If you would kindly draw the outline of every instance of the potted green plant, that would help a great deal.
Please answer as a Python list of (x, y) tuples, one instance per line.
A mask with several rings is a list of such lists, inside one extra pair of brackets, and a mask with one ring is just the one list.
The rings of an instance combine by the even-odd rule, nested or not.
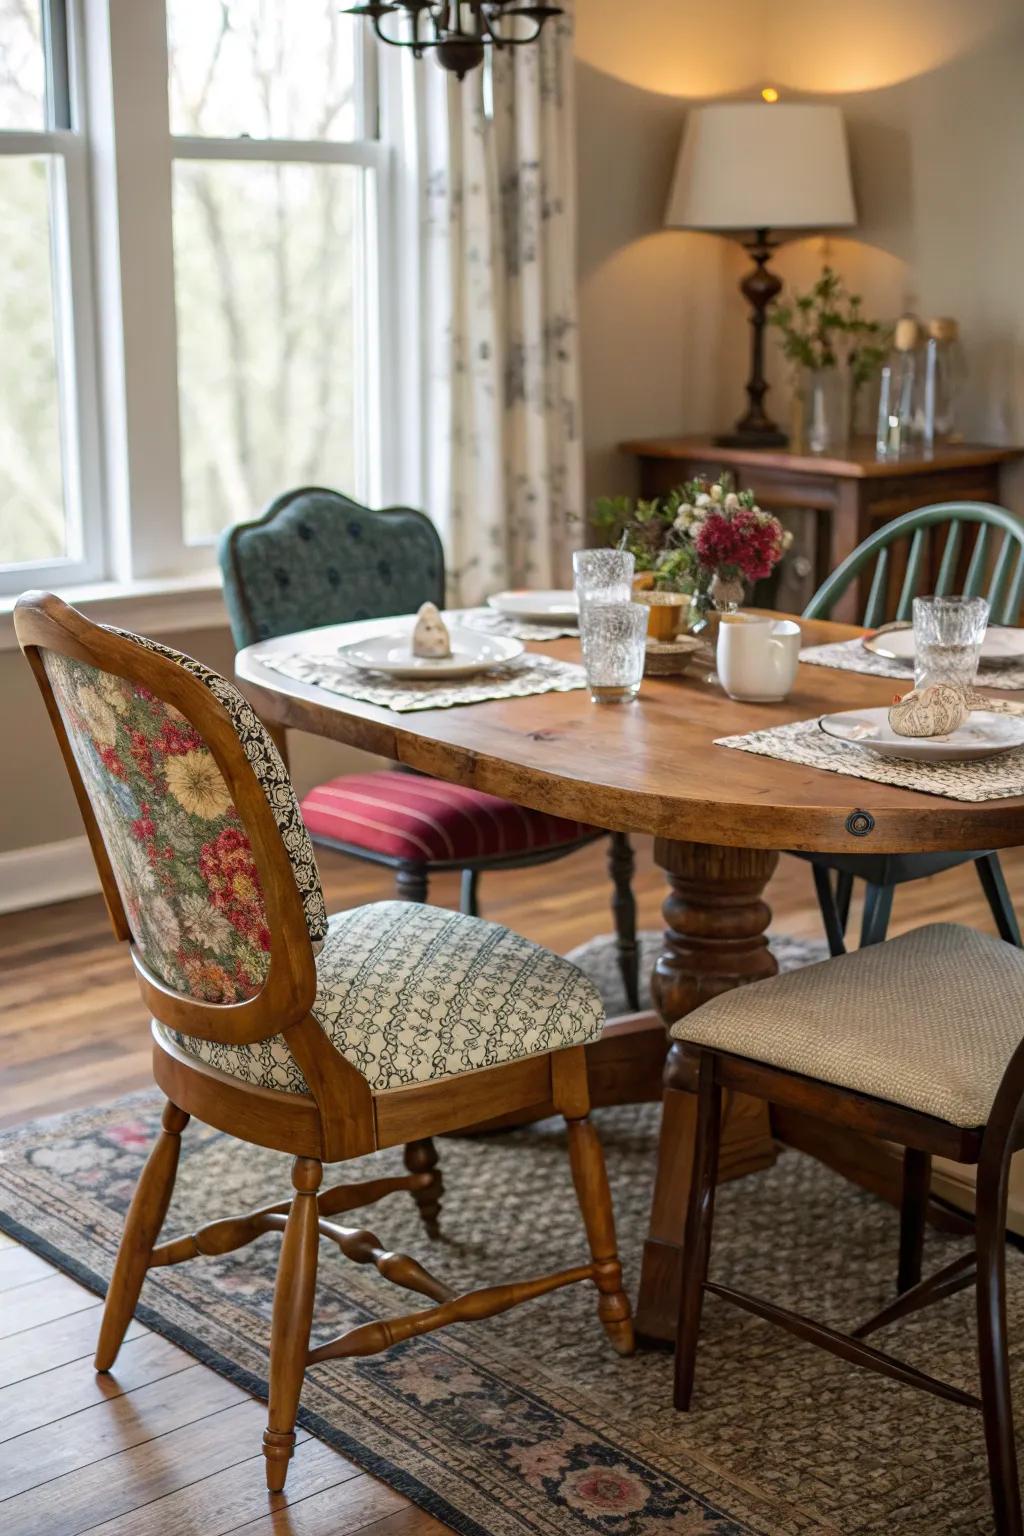
[(839, 448), (851, 437), (860, 389), (880, 368), (888, 348), (890, 327), (863, 317), (861, 295), (849, 293), (841, 277), (827, 264), (809, 291), (782, 298), (769, 312), (768, 321), (779, 333), (784, 357), (792, 365), (794, 390), (794, 445), (819, 453)]

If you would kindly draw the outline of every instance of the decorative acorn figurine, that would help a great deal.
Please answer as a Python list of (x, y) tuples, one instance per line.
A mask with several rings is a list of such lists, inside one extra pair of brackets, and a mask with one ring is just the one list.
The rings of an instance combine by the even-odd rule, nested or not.
[(958, 729), (969, 718), (970, 706), (961, 690), (948, 684), (936, 684), (913, 690), (904, 695), (895, 697), (888, 713), (889, 724), (896, 734), (908, 737), (933, 737), (946, 735)]
[(414, 657), (435, 659), (448, 657), (452, 654), (449, 631), (436, 605), (431, 602), (425, 602), (418, 611), (412, 637), (412, 649)]

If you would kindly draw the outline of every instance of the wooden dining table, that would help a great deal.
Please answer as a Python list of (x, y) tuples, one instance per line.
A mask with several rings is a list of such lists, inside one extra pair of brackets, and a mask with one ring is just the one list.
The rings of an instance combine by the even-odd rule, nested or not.
[[(666, 1039), (666, 1026), (728, 988), (774, 975), (777, 967), (765, 936), (772, 915), (764, 891), (783, 850), (876, 853), (996, 849), (1017, 844), (1024, 797), (971, 804), (716, 746), (715, 739), (844, 709), (888, 704), (895, 689), (891, 679), (801, 664), (793, 691), (783, 704), (735, 703), (703, 675), (645, 678), (638, 699), (624, 706), (595, 705), (585, 689), (403, 713), (357, 701), (289, 678), (263, 664), (270, 652), (325, 654), (375, 628), (372, 623), (321, 628), (262, 642), (239, 652), (235, 666), (239, 685), (265, 722), (334, 739), (413, 769), (608, 830), (654, 835), (654, 859), (666, 874), (665, 933), (651, 982), (656, 1013), (611, 1021), (588, 1055), (594, 1105), (662, 1100), (662, 1118), (637, 1307), (638, 1336), (653, 1343), (674, 1337), (695, 1100), (686, 1051)], [(720, 1176), (735, 1177), (769, 1165), (777, 1153), (767, 1105), (737, 1094), (728, 1106)], [(863, 634), (852, 625), (800, 620), (805, 646)], [(579, 641), (567, 639), (529, 646), (544, 655), (579, 661)]]

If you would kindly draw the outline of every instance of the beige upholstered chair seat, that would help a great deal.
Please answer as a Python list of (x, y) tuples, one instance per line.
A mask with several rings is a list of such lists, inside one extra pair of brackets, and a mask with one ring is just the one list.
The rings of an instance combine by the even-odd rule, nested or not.
[(987, 1119), (1004, 1070), (1024, 1034), (1024, 951), (961, 925), (939, 924), (924, 927), (897, 939), (728, 992), (679, 1020), (671, 1029), (673, 1038), (733, 1053), (914, 1109), (962, 1127), (981, 1126)]
[[(330, 917), (327, 936), (317, 960), (318, 989), (312, 1012), (338, 1051), (379, 1091), (437, 1079), (591, 1041), (600, 1034), (605, 1016), (597, 988), (571, 963), (499, 925), (424, 904), (390, 901), (365, 906)], [(250, 1046), (232, 1047), (173, 1034), (172, 1038), (191, 1055), (251, 1084), (298, 1093), (309, 1091), (299, 1068), (281, 1036)]]

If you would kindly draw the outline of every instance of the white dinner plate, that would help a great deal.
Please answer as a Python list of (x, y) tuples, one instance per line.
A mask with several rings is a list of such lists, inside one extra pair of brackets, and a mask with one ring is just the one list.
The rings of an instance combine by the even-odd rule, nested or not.
[(416, 678), (424, 680), (455, 679), (470, 677), (487, 671), (522, 654), (524, 649), (521, 642), (500, 636), (490, 635), (464, 627), (450, 627), (451, 653), (448, 657), (415, 657), (412, 652), (412, 638), (415, 616), (390, 622), (375, 635), (339, 647), (338, 656), (355, 667), (381, 672), (397, 678)]
[[(980, 664), (987, 667), (1006, 666), (1024, 661), (1024, 630), (1008, 626), (990, 626), (986, 631), (980, 654)], [(914, 661), (914, 638), (912, 625), (900, 628), (888, 628), (863, 638), (862, 643), (866, 649), (881, 657), (912, 666)]]
[(894, 732), (888, 721), (888, 708), (880, 707), (849, 711), (820, 717), (819, 727), (831, 737), (882, 756), (923, 762), (966, 761), (984, 758), (1024, 745), (1024, 718), (988, 711), (972, 711), (967, 722), (955, 731), (943, 736), (924, 738), (905, 737)]
[(505, 616), (527, 622), (558, 624), (572, 624), (578, 622), (578, 604), (575, 592), (571, 590), (509, 590), (493, 595), (488, 600), (488, 605)]

